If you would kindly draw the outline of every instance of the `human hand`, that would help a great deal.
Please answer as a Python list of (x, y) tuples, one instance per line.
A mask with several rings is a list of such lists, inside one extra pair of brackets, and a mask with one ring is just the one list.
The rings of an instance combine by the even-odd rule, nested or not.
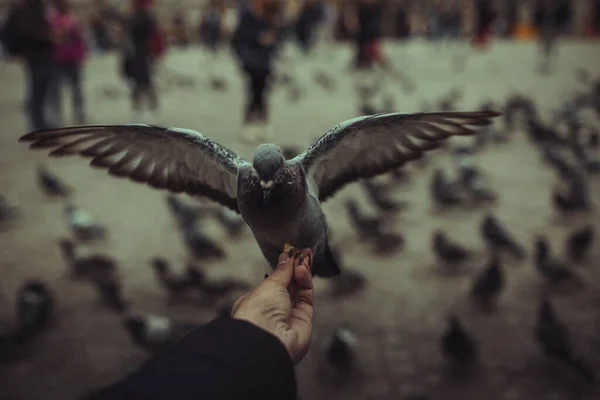
[(293, 362), (298, 363), (308, 352), (312, 337), (312, 323), (314, 303), (314, 295), (310, 262), (311, 257), (304, 257), (301, 264), (298, 258), (291, 258), (287, 251), (280, 255), (278, 265), (274, 272), (252, 291), (240, 297), (234, 304), (232, 308), (232, 318), (236, 319), (245, 320), (274, 335), (284, 344)]

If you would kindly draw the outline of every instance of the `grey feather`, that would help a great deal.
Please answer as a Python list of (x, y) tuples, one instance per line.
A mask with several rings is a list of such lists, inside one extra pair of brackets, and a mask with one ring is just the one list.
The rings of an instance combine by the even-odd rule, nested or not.
[(33, 143), (30, 147), (36, 149), (53, 149), (49, 155), (56, 156), (78, 155), (91, 158), (91, 165), (108, 170), (111, 175), (123, 177), (161, 189), (167, 189), (173, 192), (185, 192), (191, 195), (204, 195), (237, 212), (237, 172), (239, 167), (247, 164), (232, 151), (218, 144), (200, 133), (191, 130), (176, 128), (166, 128), (147, 125), (96, 125), (37, 131), (24, 136), (19, 140)]
[(497, 116), (495, 112), (485, 111), (481, 112), (451, 112), (406, 114), (402, 113), (382, 114), (360, 117), (343, 122), (327, 132), (303, 153), (293, 160), (301, 163), (318, 188), (318, 199), (323, 202), (345, 185), (361, 178), (369, 178), (402, 166), (407, 162), (421, 157), (423, 153), (439, 147), (442, 141), (452, 136), (473, 134), (477, 132), (468, 126), (475, 127), (489, 125), (492, 117)]

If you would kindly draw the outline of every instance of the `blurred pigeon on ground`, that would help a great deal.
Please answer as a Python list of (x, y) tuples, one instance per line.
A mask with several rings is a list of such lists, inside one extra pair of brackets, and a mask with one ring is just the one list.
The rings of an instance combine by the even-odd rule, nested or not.
[[(332, 277), (338, 275), (339, 271), (328, 245), (326, 220), (320, 205), (347, 184), (391, 171), (437, 147), (450, 136), (476, 134), (473, 128), (488, 125), (497, 114), (492, 112), (445, 112), (422, 114), (383, 114), (367, 117), (359, 117), (343, 122), (330, 130), (300, 155), (291, 160), (285, 160), (278, 146), (271, 144), (259, 145), (255, 151), (252, 164), (243, 160), (232, 151), (201, 134), (187, 129), (158, 127), (145, 125), (106, 125), (71, 127), (37, 131), (21, 137), (21, 141), (32, 142), (31, 148), (52, 149), (51, 155), (79, 155), (92, 158), (92, 165), (107, 169), (112, 175), (128, 177), (135, 181), (147, 183), (157, 188), (207, 197), (241, 214), (251, 229), (263, 254), (273, 268), (277, 265), (279, 255), (286, 244), (302, 249), (310, 248), (313, 254), (313, 271), (316, 276)], [(193, 231), (187, 230), (186, 239), (187, 246), (194, 248)]]
[(459, 188), (447, 179), (442, 169), (436, 169), (433, 174), (432, 181), (430, 187), (430, 192), (433, 199), (439, 206), (450, 206), (460, 204), (465, 198), (464, 194), (459, 191)]
[(103, 254), (91, 254), (82, 256), (77, 254), (75, 243), (69, 239), (64, 238), (59, 240), (59, 246), (63, 259), (75, 277), (94, 277), (100, 275), (112, 274), (116, 272), (117, 267), (117, 263), (115, 259)]
[[(341, 268), (341, 272), (340, 275), (331, 280), (330, 289), (331, 296), (338, 297), (350, 296), (361, 290), (366, 284), (366, 277), (358, 271), (346, 268)], [(332, 252), (338, 264), (342, 267), (344, 266), (340, 258), (342, 253), (336, 248), (332, 248)]]
[(475, 300), (485, 309), (490, 309), (496, 299), (502, 291), (505, 285), (505, 279), (503, 269), (498, 256), (497, 255), (493, 255), (486, 269), (474, 280), (471, 292)]
[(380, 211), (385, 212), (392, 212), (401, 210), (406, 207), (406, 203), (397, 201), (391, 199), (388, 194), (389, 190), (385, 185), (376, 183), (370, 180), (365, 180), (361, 182), (361, 183), (369, 199)]
[(562, 213), (579, 212), (588, 211), (591, 207), (589, 197), (588, 185), (584, 178), (578, 174), (574, 175), (567, 181), (568, 187), (567, 191), (555, 191), (552, 195), (552, 201), (555, 208)]
[(202, 326), (200, 324), (186, 323), (178, 323), (166, 317), (151, 315), (145, 316), (129, 316), (124, 319), (124, 325), (132, 340), (135, 344), (151, 352), (156, 352), (161, 350), (177, 341), (193, 330)]
[(16, 219), (20, 214), (19, 210), (16, 206), (11, 204), (4, 195), (0, 195), (0, 225), (7, 223)]
[(448, 321), (448, 326), (441, 339), (441, 344), (442, 350), (445, 356), (452, 361), (458, 364), (465, 365), (470, 365), (477, 359), (478, 353), (478, 344), (472, 336), (463, 326), (456, 316), (451, 316)]
[(582, 285), (581, 278), (570, 268), (564, 262), (553, 257), (550, 246), (546, 238), (538, 236), (535, 241), (536, 254), (535, 255), (535, 266), (539, 273), (548, 281), (552, 283), (572, 282), (580, 286)]
[(168, 194), (166, 200), (167, 204), (173, 215), (180, 225), (181, 226), (195, 221), (203, 215), (203, 210), (200, 206), (192, 205), (188, 204), (180, 199), (176, 196), (172, 194)]
[(467, 195), (475, 202), (493, 202), (496, 198), (496, 194), (490, 186), (481, 171), (474, 166), (460, 168), (459, 181)]
[(321, 70), (315, 72), (313, 78), (315, 82), (316, 83), (324, 90), (327, 92), (333, 92), (335, 89), (335, 84), (332, 78), (327, 74), (323, 71), (319, 71)]
[(197, 288), (204, 279), (203, 273), (192, 266), (189, 266), (187, 270), (182, 274), (177, 275), (172, 270), (168, 262), (164, 259), (159, 257), (154, 257), (151, 262), (155, 275), (161, 287), (167, 291), (172, 298), (183, 295)]
[(184, 243), (192, 255), (197, 258), (203, 260), (220, 260), (226, 257), (225, 249), (216, 242), (207, 236), (207, 235), (198, 225), (198, 223), (187, 223), (183, 228)]
[(445, 263), (454, 263), (463, 262), (469, 258), (471, 254), (467, 249), (455, 243), (451, 242), (445, 233), (439, 230), (434, 233), (432, 240), (432, 247), (437, 257)]
[(106, 229), (95, 221), (90, 214), (74, 205), (72, 204), (65, 206), (64, 211), (67, 227), (69, 228), (76, 238), (86, 241), (88, 240), (103, 239), (106, 237)]
[(17, 342), (29, 341), (41, 333), (49, 324), (54, 310), (55, 304), (54, 295), (45, 283), (37, 280), (32, 280), (25, 283), (18, 292), (16, 304), (16, 318), (17, 322), (16, 335)]
[(38, 183), (45, 193), (51, 196), (55, 196), (68, 197), (71, 193), (71, 188), (60, 180), (56, 175), (48, 170), (45, 165), (39, 165), (37, 171), (38, 179)]
[(118, 277), (114, 274), (103, 274), (93, 278), (92, 282), (100, 296), (103, 303), (109, 308), (120, 313), (127, 311), (128, 307), (127, 301), (123, 298), (121, 285)]
[(359, 235), (361, 239), (368, 239), (380, 235), (384, 229), (385, 221), (383, 217), (379, 216), (374, 217), (365, 215), (360, 209), (356, 201), (352, 199), (347, 199), (345, 205), (351, 223)]
[(404, 237), (401, 234), (393, 232), (381, 232), (372, 238), (371, 245), (375, 254), (386, 255), (394, 254), (403, 248), (405, 241)]
[(567, 238), (566, 245), (566, 253), (571, 260), (578, 262), (584, 261), (594, 241), (595, 233), (593, 226), (590, 224), (574, 232)]
[(544, 299), (540, 307), (537, 318), (537, 322), (535, 332), (535, 338), (541, 350), (546, 356), (559, 362), (567, 366), (576, 372), (585, 379), (589, 381), (594, 381), (595, 377), (592, 371), (581, 357), (576, 354), (567, 327), (559, 320), (549, 300)]
[(230, 210), (225, 208), (219, 207), (215, 214), (216, 218), (223, 227), (227, 233), (229, 237), (233, 239), (238, 238), (245, 232), (246, 228), (246, 224), (242, 217), (238, 214)]
[(481, 226), (481, 232), (486, 243), (491, 247), (495, 249), (510, 252), (515, 257), (520, 260), (525, 258), (525, 251), (522, 246), (515, 241), (508, 232), (492, 214), (488, 214), (484, 219)]
[(551, 144), (545, 144), (540, 146), (540, 149), (543, 155), (543, 159), (548, 162), (550, 166), (554, 168), (559, 174), (562, 178), (567, 179), (577, 174), (575, 167), (570, 162), (566, 160), (561, 151), (561, 147)]
[(358, 341), (356, 336), (348, 327), (340, 326), (335, 330), (330, 342), (326, 350), (326, 359), (330, 366), (340, 373), (347, 373), (352, 367), (355, 359), (354, 350)]

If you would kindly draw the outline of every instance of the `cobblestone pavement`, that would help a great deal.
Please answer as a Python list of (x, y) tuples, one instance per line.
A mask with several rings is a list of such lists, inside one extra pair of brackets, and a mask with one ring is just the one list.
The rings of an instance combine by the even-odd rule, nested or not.
[[(585, 390), (578, 381), (543, 359), (533, 341), (532, 330), (542, 284), (528, 261), (522, 265), (506, 263), (508, 284), (495, 314), (483, 315), (472, 308), (466, 295), (472, 277), (485, 263), (485, 249), (478, 235), (478, 224), (485, 209), (440, 213), (434, 212), (426, 190), (434, 166), (450, 167), (448, 156), (442, 151), (423, 167), (410, 167), (411, 182), (398, 187), (393, 194), (412, 203), (394, 227), (407, 238), (404, 250), (392, 256), (375, 255), (353, 235), (341, 205), (351, 196), (369, 208), (358, 185), (349, 186), (325, 206), (336, 245), (343, 246), (343, 263), (366, 274), (369, 286), (352, 298), (332, 299), (326, 281), (317, 282), (318, 295), (314, 342), (308, 357), (296, 368), (302, 399), (402, 399), (415, 392), (428, 394), (434, 399), (530, 400), (599, 399), (600, 393), (593, 388)], [(18, 64), (0, 63), (0, 189), (23, 209), (23, 217), (14, 227), (0, 233), (0, 319), (11, 319), (15, 292), (24, 279), (34, 277), (46, 280), (57, 293), (57, 310), (52, 327), (29, 348), (29, 356), (15, 364), (0, 365), (0, 399), (69, 399), (119, 378), (139, 365), (147, 356), (131, 344), (118, 317), (100, 306), (92, 287), (68, 279), (55, 241), (67, 233), (62, 218), (62, 203), (46, 199), (35, 184), (35, 166), (43, 161), (76, 188), (75, 201), (110, 228), (110, 238), (100, 248), (119, 259), (125, 292), (136, 313), (154, 313), (206, 322), (215, 316), (216, 307), (196, 304), (167, 304), (147, 262), (158, 254), (181, 266), (188, 258), (164, 202), (164, 193), (92, 170), (79, 159), (46, 160), (44, 153), (30, 152), (15, 140), (26, 131), (22, 115), (24, 80)], [(435, 99), (457, 86), (465, 92), (459, 108), (474, 109), (486, 98), (501, 101), (516, 90), (534, 97), (545, 115), (574, 91), (584, 88), (575, 78), (577, 68), (584, 68), (593, 73), (600, 69), (599, 45), (591, 43), (563, 43), (554, 75), (546, 77), (537, 75), (537, 50), (533, 44), (494, 43), (487, 53), (475, 53), (462, 44), (439, 50), (424, 43), (412, 42), (406, 45), (387, 45), (387, 50), (397, 67), (416, 83), (416, 91), (407, 95), (396, 81), (387, 80), (383, 92), (394, 96), (398, 111), (417, 111), (424, 100)], [(493, 209), (521, 241), (527, 244), (531, 260), (533, 234), (546, 233), (557, 247), (572, 228), (598, 218), (596, 214), (560, 220), (552, 210), (548, 196), (555, 179), (523, 136), (518, 133), (510, 142), (479, 153), (476, 158), (500, 193), (500, 201)], [(213, 92), (201, 71), (203, 56), (198, 50), (171, 53), (159, 72), (162, 102), (161, 123), (200, 130), (249, 158), (253, 148), (239, 140), (243, 86), (230, 59), (223, 56), (217, 68), (228, 80), (227, 91)], [(304, 146), (336, 123), (357, 115), (357, 101), (348, 67), (349, 50), (341, 45), (333, 56), (293, 63), (293, 72), (307, 91), (296, 104), (289, 104), (285, 90), (276, 87), (271, 97), (274, 139), (278, 144)], [(578, 347), (600, 372), (600, 294), (598, 290), (600, 246), (596, 246), (589, 265), (581, 268), (589, 283), (582, 291), (553, 296), (560, 317), (568, 323)], [(90, 123), (131, 123), (126, 89), (116, 77), (117, 59), (107, 56), (94, 58), (87, 67), (85, 87)], [(456, 313), (481, 343), (481, 364), (473, 374), (461, 377), (451, 374), (439, 352), (438, 341), (447, 314)], [(210, 276), (238, 276), (258, 284), (267, 268), (249, 233), (237, 242), (228, 241), (222, 231), (210, 222), (207, 228), (212, 235), (223, 240), (229, 256), (226, 262), (205, 265)], [(321, 351), (334, 326), (345, 320), (359, 336), (356, 371), (344, 380), (326, 367)], [(429, 249), (431, 231), (442, 227), (457, 240), (477, 250), (477, 258), (456, 275), (442, 274)], [(311, 73), (322, 68), (335, 78), (336, 90), (330, 94), (314, 84)], [(173, 86), (172, 77), (178, 74), (194, 77), (196, 87)], [(595, 202), (599, 200), (600, 186), (597, 180), (591, 184)]]

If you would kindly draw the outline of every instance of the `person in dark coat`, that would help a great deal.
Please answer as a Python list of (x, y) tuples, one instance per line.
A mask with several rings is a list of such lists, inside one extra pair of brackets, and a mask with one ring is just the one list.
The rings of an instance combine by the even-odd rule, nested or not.
[(570, 18), (570, 12), (569, 3), (561, 0), (540, 0), (537, 4), (534, 16), (534, 22), (538, 26), (542, 57), (542, 62), (540, 68), (541, 73), (549, 73), (551, 68), (552, 60), (555, 56), (556, 43), (560, 33), (565, 27), (566, 23)]
[(359, 69), (370, 68), (376, 64), (384, 62), (381, 50), (380, 43), (382, 35), (382, 20), (383, 10), (379, 0), (359, 0), (355, 13), (354, 31), (355, 51), (355, 67)]
[(241, 67), (246, 76), (248, 84), (248, 97), (244, 120), (245, 127), (244, 132), (244, 139), (252, 142), (266, 139), (270, 134), (268, 106), (266, 96), (268, 82), (273, 69), (273, 64), (276, 54), (277, 46), (280, 41), (279, 21), (282, 3), (276, 0), (254, 0), (251, 9), (243, 13), (232, 38), (232, 43)]
[(132, 106), (134, 113), (134, 122), (140, 122), (143, 102), (146, 98), (151, 113), (155, 114), (158, 109), (158, 98), (153, 82), (153, 65), (157, 54), (154, 53), (153, 42), (157, 36), (158, 26), (156, 19), (152, 11), (152, 0), (133, 0), (133, 12), (126, 24), (126, 47), (124, 57), (124, 74), (130, 79), (132, 90)]
[(88, 400), (138, 399), (169, 400), (244, 400), (248, 399), (275, 400), (295, 400), (297, 395), (294, 367), (307, 353), (311, 342), (314, 295), (310, 265), (307, 257), (300, 265), (297, 257), (291, 259), (283, 252), (278, 266), (274, 272), (251, 292), (240, 297), (232, 307), (232, 318), (218, 319), (192, 332), (171, 347), (160, 352), (127, 378), (89, 397)]
[(9, 16), (14, 23), (14, 29), (10, 33), (18, 44), (18, 56), (24, 57), (28, 84), (26, 105), (29, 122), (29, 130), (35, 130), (47, 129), (53, 127), (47, 114), (47, 107), (49, 100), (49, 95), (56, 68), (55, 59), (55, 41), (46, 14), (47, 10), (42, 0), (26, 0), (15, 5)]
[(313, 46), (314, 42), (315, 31), (319, 24), (319, 23), (323, 22), (324, 16), (324, 6), (320, 0), (306, 0), (303, 4), (297, 19), (295, 26), (295, 35), (300, 47), (305, 54), (309, 52)]

